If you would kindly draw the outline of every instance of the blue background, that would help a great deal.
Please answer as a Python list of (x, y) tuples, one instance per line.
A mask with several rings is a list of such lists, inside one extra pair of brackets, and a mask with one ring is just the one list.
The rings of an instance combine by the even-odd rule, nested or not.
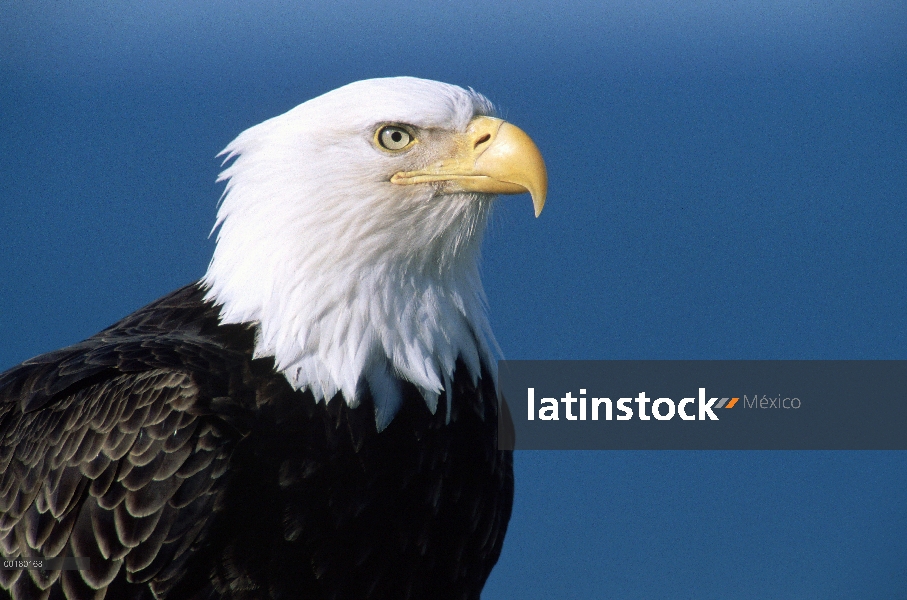
[[(493, 325), (508, 359), (907, 359), (907, 4), (900, 1), (696, 1), (388, 3), (220, 2), (5, 2), (0, 12), (0, 368), (82, 339), (170, 290), (202, 276), (213, 247), (209, 235), (219, 194), (217, 153), (243, 129), (357, 78), (407, 74), (475, 87), (535, 138), (547, 159), (551, 187), (545, 213), (535, 221), (527, 196), (501, 199), (487, 239), (483, 269)], [(486, 588), (484, 598), (904, 598), (907, 593), (907, 454), (900, 452), (521, 452), (516, 455), (517, 498), (503, 555)]]

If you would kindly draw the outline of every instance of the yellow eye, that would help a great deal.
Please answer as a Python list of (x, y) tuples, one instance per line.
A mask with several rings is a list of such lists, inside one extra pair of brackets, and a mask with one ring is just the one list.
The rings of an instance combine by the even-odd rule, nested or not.
[(384, 126), (376, 133), (376, 139), (379, 145), (385, 149), (392, 151), (398, 151), (403, 150), (410, 146), (415, 140), (411, 133), (402, 127), (396, 126)]

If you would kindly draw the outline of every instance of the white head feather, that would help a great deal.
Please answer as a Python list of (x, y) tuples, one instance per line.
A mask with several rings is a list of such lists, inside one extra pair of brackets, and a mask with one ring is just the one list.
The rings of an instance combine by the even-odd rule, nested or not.
[(421, 391), (430, 410), (435, 413), (440, 392), (449, 390), (456, 362), (460, 357), (475, 381), (484, 365), (492, 375), (496, 372), (493, 350), (497, 348), (488, 322), (478, 265), (481, 241), (494, 196), (465, 193), (439, 195), (432, 185), (397, 186), (388, 181), (394, 173), (419, 167), (431, 157), (393, 155), (374, 147), (375, 128), (387, 123), (405, 123), (435, 135), (442, 146), (445, 132), (464, 132), (472, 117), (493, 112), (491, 102), (473, 91), (438, 82), (402, 77), (356, 82), (323, 95), (243, 132), (221, 153), (233, 160), (218, 179), (228, 181), (217, 217), (217, 246), (203, 282), (209, 287), (207, 299), (219, 304), (222, 323), (257, 323), (255, 357), (273, 356), (277, 366), (294, 388), (311, 390), (317, 400), (330, 399), (339, 391), (350, 406), (356, 406), (366, 386), (374, 398), (378, 428), (383, 429), (397, 412), (401, 398), (398, 378), (411, 382)]

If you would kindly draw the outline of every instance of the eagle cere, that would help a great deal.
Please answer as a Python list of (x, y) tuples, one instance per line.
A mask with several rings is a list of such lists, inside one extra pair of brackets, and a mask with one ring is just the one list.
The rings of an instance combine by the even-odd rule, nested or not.
[(544, 203), (547, 184), (544, 162), (529, 136), (493, 115), (491, 102), (475, 92), (439, 82), (403, 77), (360, 81), (322, 95), (240, 134), (224, 151), (226, 189), (217, 215), (217, 246), (205, 277), (152, 303), (81, 343), (28, 360), (0, 376), (0, 546), (3, 557), (89, 557), (90, 569), (79, 571), (0, 570), (0, 597), (21, 598), (447, 598), (476, 599), (500, 553), (513, 499), (512, 455), (498, 449), (495, 344), (486, 313), (478, 266), (481, 239), (496, 194), (531, 193), (537, 216)]

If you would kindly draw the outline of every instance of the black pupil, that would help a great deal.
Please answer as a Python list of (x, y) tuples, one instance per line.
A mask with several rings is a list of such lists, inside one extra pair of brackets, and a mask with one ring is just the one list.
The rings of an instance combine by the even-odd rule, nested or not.
[(399, 131), (395, 131), (391, 133), (391, 138), (394, 142), (398, 142), (399, 143), (402, 139), (402, 135)]

